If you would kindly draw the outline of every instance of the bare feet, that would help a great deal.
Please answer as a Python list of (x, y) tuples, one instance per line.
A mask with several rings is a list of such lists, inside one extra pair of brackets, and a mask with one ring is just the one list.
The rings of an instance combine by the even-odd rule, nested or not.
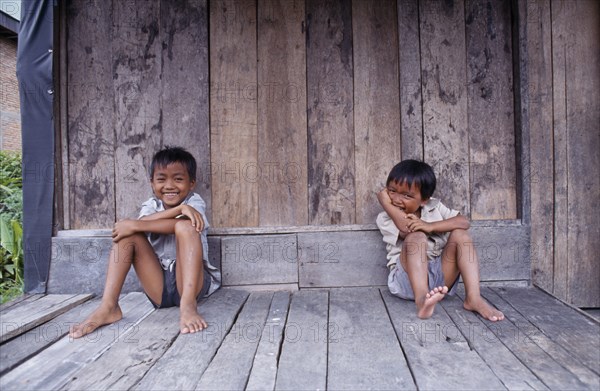
[(422, 319), (426, 319), (431, 317), (433, 313), (436, 304), (444, 298), (448, 291), (448, 288), (445, 286), (436, 287), (428, 293), (426, 295), (421, 305), (417, 305), (417, 316)]
[(100, 304), (100, 306), (85, 320), (81, 323), (71, 326), (70, 329), (69, 336), (75, 339), (80, 338), (92, 332), (101, 326), (119, 321), (122, 317), (122, 311), (118, 304), (114, 306)]
[(504, 314), (500, 311), (496, 309), (488, 303), (480, 296), (478, 298), (472, 299), (466, 298), (463, 305), (464, 308), (470, 311), (476, 312), (484, 318), (493, 322), (500, 321), (504, 319)]
[(208, 326), (204, 319), (198, 314), (197, 309), (197, 304), (194, 300), (194, 302), (189, 304), (180, 303), (180, 331), (182, 334), (193, 333), (200, 331), (208, 327)]

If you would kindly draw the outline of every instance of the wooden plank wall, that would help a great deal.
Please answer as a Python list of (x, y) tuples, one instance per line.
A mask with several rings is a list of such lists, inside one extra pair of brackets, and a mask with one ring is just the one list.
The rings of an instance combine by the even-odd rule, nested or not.
[(560, 298), (579, 306), (600, 307), (600, 288), (597, 283), (600, 271), (597, 259), (600, 249), (600, 224), (598, 212), (600, 201), (600, 92), (600, 3), (596, 1), (553, 1), (540, 0), (527, 2), (527, 25), (529, 97), (530, 157), (531, 209), (532, 279), (535, 284)]
[(439, 180), (437, 195), (476, 220), (514, 219), (518, 218), (512, 63), (511, 5), (506, 2), (464, 0), (447, 2), (406, 0), (357, 1), (275, 0), (229, 0), (173, 2), (164, 0), (100, 1), (70, 1), (66, 12), (68, 61), (68, 174), (71, 183), (67, 205), (70, 218), (63, 228), (80, 229), (108, 227), (115, 219), (135, 216), (139, 205), (149, 194), (147, 168), (154, 150), (175, 143), (189, 148), (201, 166), (197, 190), (208, 202), (213, 227), (233, 227), (372, 224), (380, 208), (375, 197), (392, 166), (403, 158), (425, 159), (435, 167)]

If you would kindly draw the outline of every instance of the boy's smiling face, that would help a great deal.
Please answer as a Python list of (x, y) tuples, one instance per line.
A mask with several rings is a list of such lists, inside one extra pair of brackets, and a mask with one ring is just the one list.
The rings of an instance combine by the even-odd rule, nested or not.
[(414, 184), (410, 187), (406, 181), (402, 182), (391, 181), (387, 186), (387, 190), (393, 205), (400, 208), (402, 210), (407, 214), (416, 214), (423, 205), (425, 205), (428, 200), (423, 200), (420, 192), (420, 188)]
[(181, 162), (176, 162), (165, 166), (157, 166), (151, 179), (151, 184), (154, 195), (162, 201), (165, 209), (168, 209), (177, 206), (182, 203), (194, 187), (195, 181), (190, 178), (187, 168)]

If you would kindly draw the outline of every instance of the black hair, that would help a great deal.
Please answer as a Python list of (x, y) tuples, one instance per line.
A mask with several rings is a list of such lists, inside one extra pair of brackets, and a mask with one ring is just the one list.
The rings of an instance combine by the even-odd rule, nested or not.
[(424, 162), (415, 160), (404, 160), (394, 166), (390, 172), (386, 182), (386, 186), (393, 181), (401, 184), (406, 182), (409, 187), (415, 185), (419, 188), (422, 199), (425, 200), (429, 199), (434, 193), (436, 186), (436, 178), (433, 170), (431, 166)]
[(155, 154), (150, 165), (150, 179), (153, 180), (154, 172), (156, 167), (164, 167), (174, 163), (181, 163), (186, 168), (190, 178), (192, 181), (196, 181), (196, 172), (197, 164), (195, 159), (191, 153), (180, 147), (176, 147), (166, 146)]

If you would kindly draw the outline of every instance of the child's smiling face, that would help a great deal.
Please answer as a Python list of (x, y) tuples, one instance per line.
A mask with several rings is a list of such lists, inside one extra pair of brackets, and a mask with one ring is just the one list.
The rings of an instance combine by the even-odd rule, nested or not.
[(181, 204), (193, 189), (195, 182), (189, 175), (187, 168), (181, 162), (176, 162), (165, 166), (160, 166), (155, 168), (151, 183), (152, 189), (156, 197), (162, 201), (166, 210)]
[(406, 181), (402, 182), (391, 181), (387, 186), (388, 193), (393, 205), (400, 208), (402, 210), (407, 214), (416, 214), (419, 210), (427, 201), (422, 199), (419, 187), (414, 184), (410, 187)]

